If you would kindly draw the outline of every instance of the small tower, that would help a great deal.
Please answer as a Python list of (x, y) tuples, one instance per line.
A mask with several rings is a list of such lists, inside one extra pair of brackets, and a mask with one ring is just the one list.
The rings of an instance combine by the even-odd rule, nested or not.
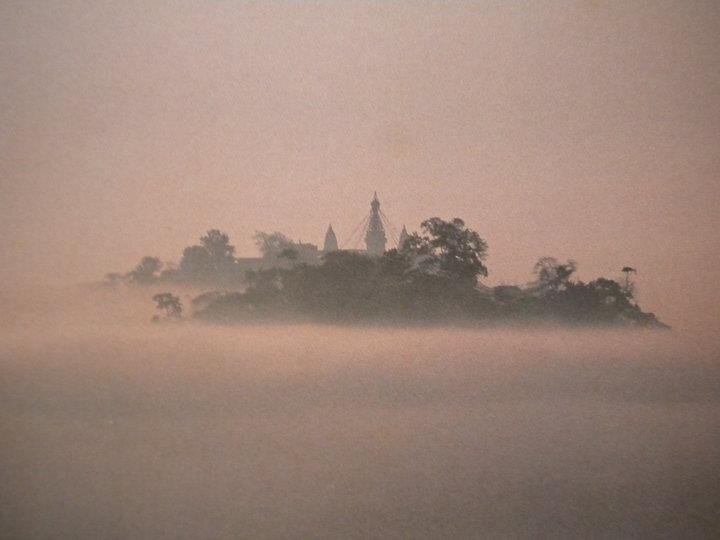
[(407, 231), (405, 225), (403, 225), (399, 238), (397, 247), (398, 251), (402, 251), (403, 247), (409, 236)]
[(374, 197), (371, 203), (371, 212), (368, 224), (365, 238), (367, 249), (367, 254), (375, 256), (381, 256), (385, 251), (387, 239), (380, 214), (380, 203), (375, 191)]
[(338, 251), (338, 244), (336, 236), (330, 223), (326, 232), (323, 249), (324, 252)]

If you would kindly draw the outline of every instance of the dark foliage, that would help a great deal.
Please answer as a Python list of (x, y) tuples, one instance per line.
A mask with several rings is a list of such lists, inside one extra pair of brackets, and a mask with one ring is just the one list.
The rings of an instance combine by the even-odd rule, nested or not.
[(266, 233), (258, 232), (255, 237), (257, 245), (263, 255), (261, 259), (243, 259), (235, 257), (235, 248), (231, 243), (227, 234), (217, 229), (212, 229), (199, 239), (200, 243), (185, 248), (178, 266), (171, 264), (164, 265), (157, 257), (144, 257), (134, 270), (125, 274), (117, 273), (108, 273), (105, 277), (105, 284), (115, 286), (124, 283), (136, 285), (147, 285), (160, 282), (227, 286), (244, 284), (247, 269), (260, 267), (269, 268), (277, 267), (288, 268), (296, 264), (318, 264), (320, 260), (320, 253), (315, 245), (294, 242), (278, 232)]
[(152, 283), (157, 280), (158, 274), (162, 267), (162, 263), (159, 258), (146, 256), (141, 261), (135, 269), (127, 274), (127, 276), (131, 282), (139, 284), (147, 284)]
[[(363, 252), (336, 250), (321, 254), (314, 245), (292, 241), (281, 233), (257, 233), (255, 237), (262, 259), (236, 259), (234, 247), (225, 233), (213, 228), (199, 239), (201, 243), (185, 248), (179, 267), (164, 265), (157, 257), (144, 257), (133, 271), (126, 274), (107, 274), (108, 284), (126, 282), (141, 285), (163, 282), (212, 284), (221, 288), (245, 287), (243, 292), (207, 292), (192, 300), (196, 316), (218, 320), (302, 319), (343, 322), (358, 321), (439, 322), (462, 321), (482, 321), (552, 322), (581, 325), (623, 325), (665, 327), (650, 313), (643, 313), (634, 301), (635, 284), (629, 280), (636, 269), (624, 266), (622, 284), (602, 277), (588, 283), (573, 279), (578, 265), (573, 261), (560, 262), (552, 257), (541, 258), (534, 267), (535, 280), (525, 287), (503, 285), (491, 289), (480, 285), (478, 280), (489, 274), (485, 263), (488, 247), (485, 241), (458, 217), (447, 221), (434, 217), (422, 222), (419, 233), (404, 234), (400, 250), (392, 249), (379, 256), (370, 256)], [(180, 317), (183, 305), (168, 292), (153, 297), (169, 317)]]
[(200, 244), (185, 248), (178, 273), (172, 277), (185, 281), (208, 282), (216, 282), (220, 283), (232, 281), (237, 281), (240, 276), (234, 255), (235, 248), (230, 244), (228, 235), (216, 229), (212, 229), (200, 238)]
[[(491, 290), (478, 286), (478, 278), (488, 274), (483, 262), (488, 247), (477, 233), (466, 228), (462, 220), (445, 221), (433, 217), (422, 224), (423, 235), (415, 233), (408, 236), (401, 251), (391, 250), (378, 257), (371, 257), (363, 253), (342, 250), (326, 253), (320, 265), (298, 263), (288, 267), (279, 267), (247, 273), (247, 286), (244, 292), (206, 294), (196, 298), (197, 315), (204, 318), (224, 320), (258, 320), (290, 318), (342, 322), (361, 321), (438, 322), (465, 321), (512, 321), (533, 322), (548, 321), (584, 325), (613, 325), (664, 326), (651, 314), (643, 313), (616, 281), (600, 278), (588, 283), (572, 280), (577, 265), (571, 261), (562, 264), (552, 258), (542, 258), (535, 267), (536, 280), (527, 287), (501, 286)], [(290, 249), (278, 242), (280, 252)]]
[(153, 296), (153, 299), (156, 303), (157, 309), (165, 311), (167, 318), (181, 318), (182, 316), (183, 307), (179, 297), (175, 296), (168, 292), (163, 293), (159, 293)]
[(403, 252), (416, 255), (418, 265), (424, 273), (440, 275), (450, 279), (457, 283), (463, 282), (468, 286), (474, 286), (478, 277), (488, 275), (487, 269), (482, 262), (487, 256), (487, 244), (476, 232), (466, 228), (462, 219), (455, 218), (448, 222), (436, 217), (423, 221), (421, 225), (422, 234), (413, 233), (407, 237), (403, 244)]

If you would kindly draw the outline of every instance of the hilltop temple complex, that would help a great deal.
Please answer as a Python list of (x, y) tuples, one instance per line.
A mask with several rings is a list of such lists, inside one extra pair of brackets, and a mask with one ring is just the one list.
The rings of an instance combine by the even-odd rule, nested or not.
[[(293, 242), (293, 248), (296, 252), (296, 260), (303, 263), (314, 264), (320, 263), (324, 254), (341, 249), (363, 253), (373, 256), (380, 256), (386, 251), (388, 244), (388, 233), (392, 234), (392, 226), (387, 218), (381, 210), (381, 205), (376, 191), (370, 204), (370, 211), (356, 227), (354, 232), (343, 242), (342, 247), (335, 232), (330, 224), (326, 230), (322, 250), (315, 244), (303, 242)], [(270, 266), (286, 266), (293, 263), (289, 260), (281, 257), (264, 257), (238, 258), (236, 262), (246, 270), (257, 269)], [(408, 235), (405, 225), (396, 240), (397, 247), (401, 247)], [(364, 235), (364, 249), (356, 246), (361, 240)]]
[[(381, 256), (386, 250), (388, 240), (386, 232), (386, 225), (390, 227), (387, 217), (380, 211), (380, 202), (375, 191), (371, 204), (370, 212), (356, 229), (361, 227), (364, 232), (365, 249), (353, 249), (353, 245), (346, 245), (344, 249), (364, 252), (372, 256)], [(330, 224), (326, 232), (322, 253), (339, 250), (337, 237)], [(407, 232), (404, 226), (397, 242), (399, 247), (407, 236)], [(352, 241), (352, 237), (348, 241)]]

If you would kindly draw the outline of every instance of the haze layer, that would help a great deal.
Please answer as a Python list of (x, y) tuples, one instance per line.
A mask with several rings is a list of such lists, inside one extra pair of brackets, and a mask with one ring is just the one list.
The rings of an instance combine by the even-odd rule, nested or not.
[(129, 298), (105, 293), (52, 314), (52, 308), (4, 326), (0, 349), (0, 417), (4, 442), (0, 459), (4, 534), (14, 537), (138, 538), (527, 536), (706, 536), (717, 526), (720, 370), (717, 338), (686, 339), (677, 333), (467, 330), (439, 329), (386, 330), (308, 326), (209, 327), (191, 323), (153, 325), (137, 318), (145, 303), (122, 312)]

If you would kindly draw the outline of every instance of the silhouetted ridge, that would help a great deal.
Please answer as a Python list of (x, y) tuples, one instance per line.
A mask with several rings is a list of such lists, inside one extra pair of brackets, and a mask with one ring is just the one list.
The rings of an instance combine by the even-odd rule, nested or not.
[[(406, 322), (444, 322), (459, 321), (535, 323), (548, 322), (578, 325), (612, 325), (665, 327), (653, 314), (643, 312), (634, 301), (635, 287), (629, 276), (637, 271), (629, 266), (622, 267), (622, 283), (601, 277), (587, 283), (574, 279), (577, 266), (572, 260), (562, 263), (551, 257), (541, 258), (534, 267), (535, 280), (525, 286), (503, 285), (492, 288), (482, 285), (478, 279), (489, 275), (485, 263), (488, 244), (458, 217), (448, 221), (435, 217), (422, 222), (420, 232), (408, 233), (404, 226), (398, 248), (384, 251), (385, 237), (379, 215), (379, 201), (374, 197), (367, 232), (369, 250), (339, 250), (332, 226), (327, 227), (323, 251), (312, 244), (293, 241), (281, 233), (256, 233), (255, 238), (261, 257), (250, 259), (236, 258), (227, 234), (213, 228), (200, 238), (200, 243), (186, 248), (178, 266), (163, 263), (155, 257), (144, 257), (135, 269), (125, 274), (110, 274), (107, 283), (142, 285), (196, 283), (222, 288), (202, 294), (193, 301), (194, 315), (200, 318), (227, 321), (283, 319), (331, 321)], [(179, 318), (183, 308), (169, 292), (154, 296), (159, 308), (165, 310), (169, 318)], [(373, 226), (373, 214), (379, 216)]]

